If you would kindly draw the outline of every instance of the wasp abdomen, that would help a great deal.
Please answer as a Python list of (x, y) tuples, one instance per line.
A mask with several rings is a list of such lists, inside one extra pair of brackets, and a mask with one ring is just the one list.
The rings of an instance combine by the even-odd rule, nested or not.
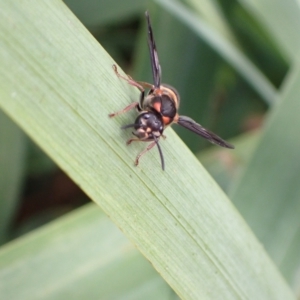
[(177, 113), (177, 110), (173, 101), (166, 95), (163, 95), (159, 96), (153, 96), (151, 100), (151, 104), (149, 108), (153, 111), (153, 110), (160, 114), (163, 120), (164, 125), (169, 125), (173, 120)]

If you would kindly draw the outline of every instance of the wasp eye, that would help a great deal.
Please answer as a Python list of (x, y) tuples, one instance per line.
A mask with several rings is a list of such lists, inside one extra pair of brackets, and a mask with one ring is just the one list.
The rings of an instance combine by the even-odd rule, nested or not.
[(148, 118), (150, 117), (149, 114), (144, 114), (144, 116), (142, 116), (146, 119), (150, 119)]

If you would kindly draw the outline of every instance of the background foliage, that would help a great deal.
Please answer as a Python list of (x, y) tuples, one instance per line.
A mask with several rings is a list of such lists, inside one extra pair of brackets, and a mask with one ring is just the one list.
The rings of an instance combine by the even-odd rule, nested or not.
[[(300, 141), (298, 137), (300, 103), (299, 36), (300, 8), (296, 0), (278, 1), (271, 0), (181, 1), (162, 0), (150, 1), (76, 1), (43, 3), (33, 0), (20, 4), (5, 0), (0, 3), (0, 217), (0, 294), (3, 299), (156, 299), (235, 299), (292, 299), (300, 296), (299, 255), (300, 237), (299, 233), (300, 191), (298, 182)], [(111, 68), (114, 59), (125, 71), (136, 79), (151, 82), (144, 13), (147, 8), (150, 13), (163, 74), (163, 81), (175, 86), (181, 96), (180, 114), (190, 116), (237, 146), (234, 151), (219, 149), (175, 126), (175, 130), (212, 176), (214, 181), (171, 129), (166, 130), (167, 139), (161, 143), (166, 159), (166, 172), (161, 172), (156, 149), (142, 158), (139, 168), (133, 166), (133, 159), (143, 145), (124, 146), (131, 132), (121, 132), (119, 126), (132, 122), (135, 112), (111, 120), (106, 116), (138, 98), (138, 92), (116, 77)], [(227, 199), (214, 180), (221, 186), (233, 203)]]

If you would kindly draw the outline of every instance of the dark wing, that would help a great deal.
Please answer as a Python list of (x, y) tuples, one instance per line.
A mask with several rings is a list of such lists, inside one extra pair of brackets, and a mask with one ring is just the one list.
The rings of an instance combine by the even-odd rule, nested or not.
[(145, 13), (147, 21), (148, 31), (148, 43), (150, 54), (151, 63), (153, 78), (155, 88), (159, 88), (160, 87), (161, 75), (161, 68), (159, 62), (158, 56), (154, 39), (151, 25), (150, 18), (148, 11), (145, 12)]
[(178, 121), (177, 123), (182, 126), (191, 131), (201, 136), (209, 141), (214, 144), (227, 148), (234, 149), (234, 146), (224, 140), (212, 132), (206, 129), (192, 119), (188, 117), (184, 116), (179, 116)]

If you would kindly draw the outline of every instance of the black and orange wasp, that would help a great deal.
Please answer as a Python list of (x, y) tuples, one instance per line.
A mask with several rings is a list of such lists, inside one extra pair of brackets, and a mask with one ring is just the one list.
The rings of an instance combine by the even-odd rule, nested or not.
[[(180, 97), (177, 91), (173, 87), (166, 84), (161, 84), (161, 69), (159, 61), (150, 20), (149, 14), (146, 10), (145, 17), (146, 15), (148, 34), (148, 44), (149, 48), (153, 79), (153, 84), (133, 80), (130, 76), (125, 77), (118, 73), (116, 65), (113, 65), (113, 69), (118, 77), (126, 80), (129, 84), (138, 88), (140, 92), (140, 97), (139, 102), (133, 102), (122, 110), (108, 115), (112, 117), (136, 108), (139, 114), (134, 123), (122, 127), (122, 129), (133, 128), (136, 130), (132, 133), (135, 137), (128, 140), (127, 144), (136, 141), (151, 142), (146, 149), (141, 152), (136, 158), (135, 165), (138, 165), (140, 157), (156, 145), (157, 145), (161, 161), (162, 169), (165, 169), (164, 157), (159, 142), (160, 137), (165, 137), (163, 133), (167, 126), (175, 123), (180, 125), (213, 143), (222, 147), (233, 149), (235, 147), (212, 132), (206, 129), (189, 117), (179, 115), (178, 112), (180, 101)], [(145, 88), (150, 90), (145, 97)]]

